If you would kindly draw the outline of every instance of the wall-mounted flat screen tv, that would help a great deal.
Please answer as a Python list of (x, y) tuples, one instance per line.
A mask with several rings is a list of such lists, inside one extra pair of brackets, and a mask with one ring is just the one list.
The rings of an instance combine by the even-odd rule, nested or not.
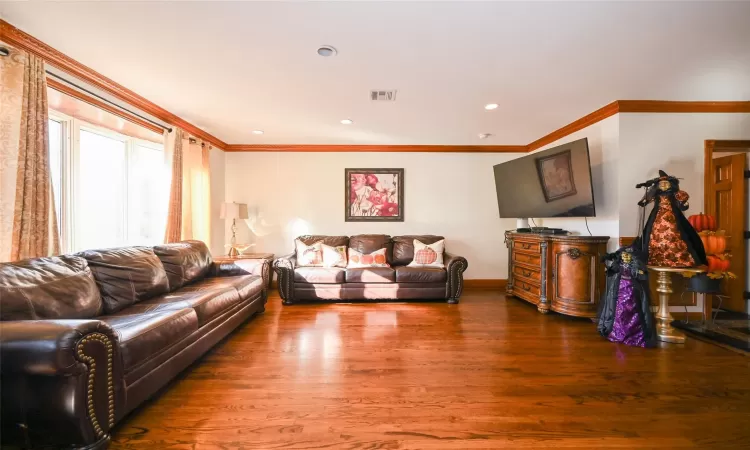
[(595, 217), (595, 208), (588, 143), (585, 138), (493, 166), (494, 172), (500, 218)]

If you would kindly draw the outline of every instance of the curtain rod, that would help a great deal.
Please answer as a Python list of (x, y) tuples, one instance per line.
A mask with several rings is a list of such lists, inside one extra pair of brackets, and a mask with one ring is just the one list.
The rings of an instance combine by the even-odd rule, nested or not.
[(50, 75), (82, 91), (99, 99), (124, 111), (130, 114), (146, 121), (171, 133), (173, 129), (161, 124), (142, 115), (128, 109), (104, 97), (81, 86), (48, 70), (44, 71), (49, 75)]

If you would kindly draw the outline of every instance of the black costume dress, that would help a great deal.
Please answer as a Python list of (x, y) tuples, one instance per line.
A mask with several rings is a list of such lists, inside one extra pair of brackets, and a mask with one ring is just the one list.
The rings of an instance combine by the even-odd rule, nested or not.
[[(637, 254), (632, 247), (624, 247), (613, 253), (608, 254), (603, 258), (606, 269), (606, 290), (600, 306), (598, 318), (598, 332), (611, 341), (639, 347), (651, 347), (655, 345), (655, 323), (650, 307), (650, 301), (647, 269), (642, 255)], [(627, 253), (631, 256), (630, 261), (624, 261), (622, 257), (623, 253)]]
[(637, 186), (649, 188), (643, 198), (638, 204), (643, 208), (649, 203), (654, 202), (654, 206), (640, 236), (634, 242), (633, 247), (643, 254), (648, 265), (671, 267), (693, 267), (707, 264), (704, 247), (699, 235), (685, 217), (683, 211), (687, 209), (689, 196), (686, 192), (679, 189), (679, 180), (659, 170), (660, 177), (648, 181)]

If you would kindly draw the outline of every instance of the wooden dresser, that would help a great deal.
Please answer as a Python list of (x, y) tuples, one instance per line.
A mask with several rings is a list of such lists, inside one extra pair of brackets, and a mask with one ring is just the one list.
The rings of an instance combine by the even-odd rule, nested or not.
[(541, 313), (547, 313), (551, 310), (566, 315), (592, 318), (596, 317), (598, 304), (605, 287), (605, 273), (601, 258), (605, 255), (609, 236), (575, 236), (522, 233), (507, 231), (504, 236), (509, 253), (508, 257), (509, 267), (506, 293), (535, 304)]

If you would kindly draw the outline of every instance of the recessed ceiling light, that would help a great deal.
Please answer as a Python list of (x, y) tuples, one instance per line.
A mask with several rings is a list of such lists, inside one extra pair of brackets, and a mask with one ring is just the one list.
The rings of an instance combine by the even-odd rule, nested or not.
[(337, 54), (337, 50), (332, 46), (327, 45), (323, 45), (317, 49), (317, 54), (324, 57), (336, 56)]
[(349, 119), (344, 119), (340, 121), (342, 123), (340, 124), (348, 125), (353, 124), (353, 120)]
[(486, 139), (493, 136), (492, 134), (488, 133), (482, 133), (477, 136), (481, 139)]
[(485, 107), (486, 110), (492, 110), (497, 109), (499, 105), (495, 103), (489, 103), (491, 104), (486, 104)]
[(264, 131), (262, 130), (253, 130), (252, 133), (256, 135), (260, 135), (264, 134)]

